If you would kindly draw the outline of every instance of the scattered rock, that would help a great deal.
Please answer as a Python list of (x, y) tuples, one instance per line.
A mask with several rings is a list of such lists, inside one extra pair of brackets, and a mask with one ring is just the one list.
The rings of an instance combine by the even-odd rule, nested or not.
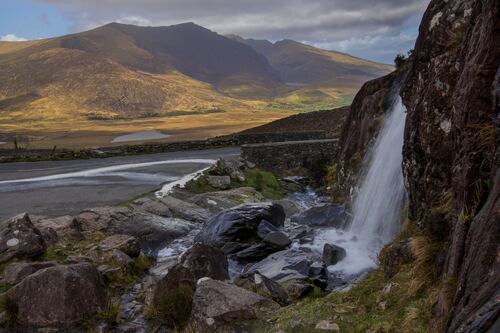
[(216, 215), (205, 224), (195, 240), (199, 242), (219, 248), (223, 248), (226, 243), (234, 242), (241, 243), (255, 243), (260, 241), (257, 231), (260, 223), (266, 221), (277, 227), (282, 227), (284, 223), (285, 215), (282, 207), (276, 204), (270, 203), (253, 204), (241, 205), (224, 211)]
[(335, 265), (346, 257), (346, 250), (343, 248), (339, 246), (332, 244), (325, 244), (323, 248), (323, 253), (322, 257), (324, 265), (326, 266)]
[(398, 273), (402, 266), (414, 260), (415, 256), (411, 247), (411, 238), (403, 241), (391, 244), (385, 247), (381, 252), (379, 256), (379, 260), (385, 274), (386, 278), (391, 278)]
[(229, 280), (228, 267), (228, 263), (226, 255), (220, 250), (208, 245), (199, 244), (195, 244), (180, 257), (179, 263), (191, 272), (196, 280), (205, 277), (209, 277), (218, 280)]
[(208, 184), (213, 187), (217, 189), (226, 190), (230, 188), (231, 184), (231, 180), (230, 176), (214, 176), (208, 175), (203, 177), (205, 178), (205, 179)]
[(22, 281), (26, 277), (42, 269), (54, 266), (58, 263), (51, 261), (47, 262), (34, 262), (12, 263), (7, 265), (4, 271), (3, 275), (2, 282), (7, 284), (14, 285)]
[(314, 286), (310, 284), (307, 284), (298, 282), (296, 283), (288, 283), (285, 285), (285, 289), (290, 297), (295, 300), (299, 300), (305, 297), (309, 294), (314, 290)]
[(13, 287), (6, 293), (6, 297), (17, 307), (17, 319), (20, 325), (39, 327), (62, 326), (68, 327), (86, 320), (92, 319), (99, 313), (103, 312), (106, 308), (106, 296), (100, 275), (93, 265), (86, 263), (65, 266), (59, 265), (42, 269), (28, 276), (20, 283)]
[(312, 239), (314, 235), (314, 229), (308, 226), (304, 225), (298, 225), (300, 226), (295, 226), (290, 228), (287, 230), (289, 237), (293, 240), (297, 240), (302, 243), (302, 240), (307, 239)]
[(125, 272), (126, 272), (130, 271), (133, 266), (134, 262), (129, 256), (120, 250), (118, 249), (113, 249), (111, 252), (111, 256), (112, 262), (118, 266)]
[(31, 218), (33, 225), (37, 228), (44, 234), (48, 234), (50, 235), (53, 230), (59, 238), (64, 237), (68, 237), (73, 238), (78, 240), (82, 240), (83, 238), (81, 225), (80, 225), (79, 221), (72, 216), (66, 215), (67, 216), (53, 217), (55, 218), (41, 217), (33, 217)]
[(193, 300), (192, 321), (195, 326), (196, 331), (207, 333), (228, 331), (232, 327), (242, 321), (256, 319), (267, 312), (277, 310), (280, 306), (272, 300), (266, 298), (242, 288), (220, 281), (207, 278), (199, 280)]
[(132, 236), (126, 235), (116, 234), (118, 235), (113, 235), (108, 237), (102, 241), (99, 245), (99, 249), (103, 251), (109, 251), (117, 249), (123, 252), (129, 256), (134, 257), (138, 256), (140, 253), (140, 247), (138, 242), (136, 238)]
[(235, 279), (234, 284), (247, 290), (255, 292), (260, 295), (271, 299), (283, 306), (288, 305), (290, 302), (289, 297), (287, 293), (280, 284), (270, 279), (269, 279), (257, 272), (253, 273), (249, 273), (243, 274), (239, 276)]
[(313, 227), (329, 227), (342, 228), (346, 226), (347, 220), (347, 215), (344, 206), (338, 205), (326, 205), (322, 206), (313, 207), (301, 213), (296, 215), (291, 218), (292, 222), (299, 224), (306, 225)]
[(336, 332), (340, 332), (340, 327), (335, 323), (333, 323), (327, 320), (323, 320), (319, 322), (318, 322), (316, 326), (315, 327), (316, 330), (327, 331)]
[(0, 224), (0, 263), (3, 263), (13, 258), (28, 258), (43, 254), (46, 249), (46, 244), (41, 233), (32, 223), (28, 215), (26, 214), (20, 214)]

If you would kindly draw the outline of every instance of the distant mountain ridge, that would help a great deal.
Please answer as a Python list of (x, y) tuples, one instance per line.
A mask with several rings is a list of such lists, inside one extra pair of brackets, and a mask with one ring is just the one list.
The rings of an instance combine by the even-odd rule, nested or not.
[[(288, 115), (292, 113), (332, 108), (348, 104), (363, 82), (392, 70), (391, 66), (377, 64), (287, 40), (278, 43), (223, 36), (190, 22), (166, 27), (145, 27), (115, 23), (111, 23), (92, 30), (49, 39), (23, 42), (0, 42), (0, 132), (5, 133), (3, 142), (20, 133), (46, 131), (93, 130), (98, 123), (104, 131), (111, 130), (111, 121), (145, 119), (143, 123), (148, 129), (160, 122), (159, 118), (183, 115), (191, 115), (192, 126), (201, 126), (200, 122), (192, 120), (202, 118), (203, 126), (213, 126), (206, 114), (223, 120), (220, 126), (225, 126), (226, 118), (231, 119), (231, 126), (238, 122), (243, 128), (250, 120), (253, 125)], [(165, 118), (162, 126), (170, 126), (171, 121)], [(157, 122), (146, 121), (154, 117)]]

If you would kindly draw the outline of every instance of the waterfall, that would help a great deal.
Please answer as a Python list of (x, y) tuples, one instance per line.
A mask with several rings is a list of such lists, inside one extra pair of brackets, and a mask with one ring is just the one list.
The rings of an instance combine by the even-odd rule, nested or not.
[(399, 232), (401, 224), (401, 212), (405, 197), (405, 190), (402, 169), (402, 147), (403, 147), (406, 110), (399, 95), (399, 89), (392, 89), (395, 91), (392, 105), (386, 114), (386, 118), (373, 146), (365, 158), (364, 164), (367, 169), (366, 173), (361, 183), (353, 204), (353, 214), (350, 232), (357, 235), (367, 243), (364, 245), (378, 251), (385, 244), (391, 241)]

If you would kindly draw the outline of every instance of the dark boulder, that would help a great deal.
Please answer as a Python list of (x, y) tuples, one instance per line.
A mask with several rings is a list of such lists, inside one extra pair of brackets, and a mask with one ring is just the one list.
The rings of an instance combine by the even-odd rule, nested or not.
[(280, 205), (271, 203), (253, 204), (241, 205), (221, 212), (205, 223), (201, 231), (196, 237), (196, 241), (205, 244), (219, 248), (223, 248), (225, 244), (230, 242), (247, 243), (257, 243), (261, 241), (258, 235), (258, 229), (261, 222), (266, 221), (276, 227), (280, 227), (284, 226), (285, 214), (283, 209)]
[(46, 243), (41, 233), (32, 223), (28, 215), (26, 214), (22, 214), (3, 222), (0, 226), (0, 263), (3, 263), (13, 258), (28, 258), (40, 255), (44, 253), (46, 249)]
[(226, 255), (220, 250), (208, 245), (199, 244), (195, 244), (182, 255), (179, 260), (180, 265), (188, 269), (192, 273), (196, 280), (205, 277), (209, 277), (218, 280), (229, 280), (228, 267), (228, 263)]
[(379, 256), (379, 261), (384, 273), (387, 278), (391, 278), (398, 273), (402, 266), (412, 261), (416, 258), (411, 245), (412, 239), (408, 239), (398, 242), (392, 243), (385, 247), (381, 252)]
[(238, 286), (254, 292), (264, 297), (269, 298), (280, 304), (284, 306), (290, 303), (289, 297), (285, 289), (281, 285), (257, 272), (253, 273), (249, 273), (243, 274), (239, 276), (234, 280), (234, 284)]
[(305, 297), (311, 293), (314, 289), (314, 285), (306, 283), (295, 282), (293, 282), (285, 284), (285, 289), (287, 293), (290, 297), (291, 298), (295, 300), (299, 300)]
[(191, 313), (193, 297), (196, 287), (196, 279), (189, 269), (180, 265), (176, 265), (169, 270), (166, 276), (161, 279), (154, 288), (152, 300), (152, 304), (155, 310), (170, 327), (183, 327), (187, 322)]
[(42, 269), (54, 266), (58, 263), (51, 261), (48, 262), (26, 262), (12, 263), (7, 265), (3, 273), (2, 282), (7, 284), (14, 285), (22, 281), (26, 277)]
[(17, 310), (16, 317), (19, 324), (23, 326), (45, 327), (56, 326), (68, 327), (93, 318), (106, 309), (107, 299), (100, 274), (93, 265), (85, 263), (65, 266), (59, 265), (40, 270), (28, 276), (20, 283), (10, 289), (6, 294), (7, 299), (13, 304)]
[(306, 225), (314, 227), (326, 227), (345, 228), (347, 221), (347, 214), (344, 206), (340, 205), (326, 205), (322, 206), (313, 207), (299, 214), (292, 217), (292, 222), (299, 224)]
[(346, 257), (346, 250), (343, 248), (339, 246), (332, 244), (325, 244), (323, 248), (323, 253), (322, 257), (324, 265), (326, 266), (335, 265)]

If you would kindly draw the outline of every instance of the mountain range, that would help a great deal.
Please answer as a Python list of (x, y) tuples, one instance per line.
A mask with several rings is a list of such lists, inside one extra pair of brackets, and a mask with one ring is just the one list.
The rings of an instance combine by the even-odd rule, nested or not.
[[(244, 39), (238, 36), (223, 36), (193, 23), (187, 23), (165, 27), (145, 27), (112, 23), (92, 30), (50, 39), (22, 42), (0, 42), (0, 131), (3, 135), (0, 140), (9, 140), (12, 135), (25, 135), (33, 141), (39, 140), (35, 134), (70, 133), (77, 131), (105, 131), (126, 132), (129, 120), (135, 120), (137, 129), (144, 127), (145, 119), (151, 129), (151, 118), (155, 118), (162, 129), (168, 129), (174, 117), (191, 116), (189, 126), (209, 127), (216, 113), (218, 126), (227, 120), (229, 130), (239, 123), (241, 128), (283, 117), (291, 113), (328, 108), (348, 104), (363, 82), (390, 72), (392, 66), (367, 61), (346, 54), (318, 49), (295, 41), (285, 40), (274, 43), (263, 40)], [(181, 122), (177, 121), (177, 128), (182, 128)]]

